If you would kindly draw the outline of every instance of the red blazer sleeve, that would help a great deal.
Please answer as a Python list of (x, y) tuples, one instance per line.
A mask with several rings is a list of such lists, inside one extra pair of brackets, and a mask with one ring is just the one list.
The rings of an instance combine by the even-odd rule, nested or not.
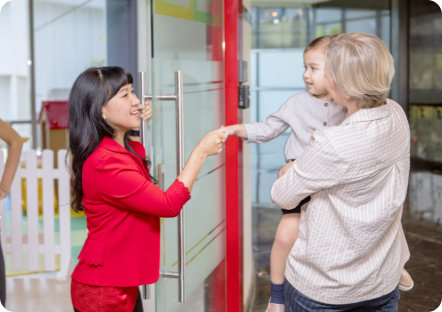
[(95, 178), (94, 186), (97, 190), (97, 196), (107, 203), (114, 206), (144, 214), (162, 217), (173, 217), (178, 215), (183, 206), (190, 198), (189, 190), (177, 179), (165, 192), (150, 181), (134, 159), (129, 155), (116, 155), (108, 155), (104, 157), (94, 166), (88, 170)]

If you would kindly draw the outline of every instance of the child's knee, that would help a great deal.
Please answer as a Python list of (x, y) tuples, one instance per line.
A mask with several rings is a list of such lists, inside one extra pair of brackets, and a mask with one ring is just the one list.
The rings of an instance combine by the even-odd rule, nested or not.
[(287, 214), (283, 215), (278, 226), (278, 231), (283, 232), (290, 234), (293, 233), (297, 233), (298, 229), (299, 229), (300, 215), (299, 213), (294, 213), (292, 214)]
[(275, 240), (275, 244), (282, 245), (280, 246), (291, 245), (289, 246), (293, 245), (296, 240), (297, 236), (297, 231), (279, 231), (276, 233)]

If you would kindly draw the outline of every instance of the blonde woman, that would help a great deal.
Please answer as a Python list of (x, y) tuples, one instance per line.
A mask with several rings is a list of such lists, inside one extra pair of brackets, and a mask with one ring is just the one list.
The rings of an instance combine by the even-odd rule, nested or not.
[(311, 196), (309, 207), (302, 212), (297, 240), (287, 260), (285, 291), (285, 311), (397, 311), (399, 296), (398, 285), (404, 265), (410, 256), (401, 223), (402, 209), (407, 191), (410, 156), (410, 135), (408, 122), (403, 109), (395, 102), (386, 98), (394, 73), (393, 58), (383, 42), (375, 36), (359, 33), (340, 35), (332, 39), (328, 47), (326, 66), (327, 89), (335, 101), (347, 108), (348, 116), (339, 126), (326, 128), (316, 131), (305, 151), (272, 186), (271, 195), (276, 204), (285, 209), (296, 206), (306, 196)]

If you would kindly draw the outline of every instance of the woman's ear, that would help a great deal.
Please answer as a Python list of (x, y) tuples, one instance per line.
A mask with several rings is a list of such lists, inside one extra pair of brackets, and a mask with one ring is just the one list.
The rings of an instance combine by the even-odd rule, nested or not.
[(106, 122), (107, 119), (104, 107), (102, 110), (102, 117)]

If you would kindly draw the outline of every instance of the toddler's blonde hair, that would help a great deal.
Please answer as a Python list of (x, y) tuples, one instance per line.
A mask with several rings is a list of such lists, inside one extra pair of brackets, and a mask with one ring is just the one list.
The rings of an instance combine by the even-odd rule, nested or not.
[(304, 54), (310, 51), (317, 50), (323, 50), (324, 53), (326, 53), (328, 45), (330, 42), (332, 38), (336, 37), (336, 35), (325, 35), (320, 37), (319, 37), (310, 42), (308, 46), (305, 48), (304, 53)]

